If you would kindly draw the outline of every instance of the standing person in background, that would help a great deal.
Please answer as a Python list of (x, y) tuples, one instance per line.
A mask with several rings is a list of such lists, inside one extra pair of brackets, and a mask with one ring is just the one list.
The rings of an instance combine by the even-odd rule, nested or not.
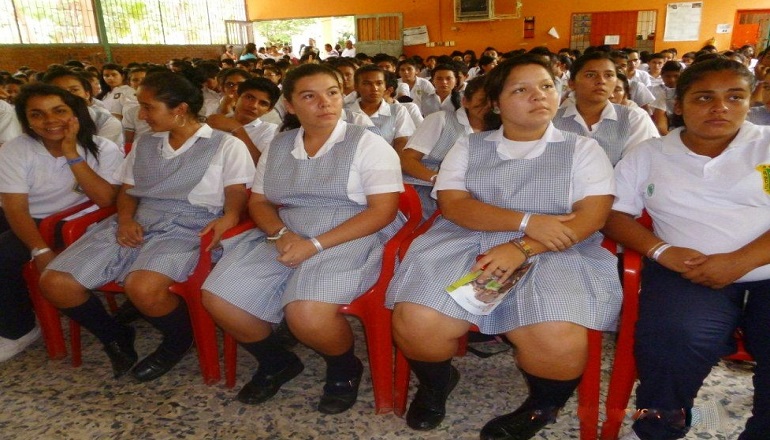
[(355, 58), (356, 56), (356, 49), (353, 44), (354, 43), (350, 40), (346, 40), (345, 45), (345, 49), (341, 52), (341, 57), (350, 58)]
[(112, 63), (104, 64), (101, 75), (109, 89), (103, 91), (100, 97), (105, 106), (118, 120), (122, 120), (123, 116), (123, 111), (125, 107), (136, 104), (135, 91), (131, 87), (126, 84), (126, 78), (122, 66)]
[(233, 52), (234, 48), (233, 44), (229, 44), (225, 46), (225, 50), (224, 51), (220, 57), (220, 61), (228, 59), (233, 61), (237, 61), (238, 60), (238, 56)]

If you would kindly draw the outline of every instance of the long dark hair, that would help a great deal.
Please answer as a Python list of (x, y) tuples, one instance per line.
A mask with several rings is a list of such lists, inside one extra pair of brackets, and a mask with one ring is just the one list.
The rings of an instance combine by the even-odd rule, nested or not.
[[(754, 90), (756, 79), (754, 75), (742, 63), (723, 57), (716, 58), (691, 64), (691, 66), (683, 70), (677, 81), (675, 96), (676, 101), (681, 103), (685, 95), (690, 89), (695, 82), (699, 81), (711, 73), (725, 71), (732, 72), (736, 75), (741, 77), (747, 81), (749, 86), (749, 91)], [(685, 126), (682, 115), (674, 114), (672, 120), (673, 127)]]
[(28, 102), (32, 97), (57, 96), (73, 111), (79, 122), (79, 129), (77, 135), (77, 141), (85, 150), (85, 155), (92, 154), (98, 161), (99, 149), (93, 138), (97, 130), (95, 123), (91, 117), (88, 110), (88, 106), (84, 99), (60, 88), (49, 84), (39, 83), (33, 83), (22, 87), (20, 92), (16, 99), (16, 104), (15, 111), (24, 133), (35, 139), (41, 139), (31, 128), (26, 114)]
[(170, 109), (176, 108), (183, 103), (188, 104), (188, 114), (196, 117), (203, 105), (203, 98), (201, 89), (195, 85), (182, 74), (175, 73), (170, 71), (151, 73), (141, 82), (140, 87), (152, 91), (154, 95), (154, 99), (164, 103)]
[[(329, 66), (322, 64), (303, 64), (287, 72), (283, 79), (282, 86), (282, 93), (287, 102), (291, 102), (291, 96), (295, 90), (296, 84), (299, 80), (305, 77), (321, 74), (327, 75), (332, 78), (339, 85), (338, 73)], [(301, 124), (295, 114), (287, 113), (284, 118), (280, 131), (286, 131), (301, 127)]]

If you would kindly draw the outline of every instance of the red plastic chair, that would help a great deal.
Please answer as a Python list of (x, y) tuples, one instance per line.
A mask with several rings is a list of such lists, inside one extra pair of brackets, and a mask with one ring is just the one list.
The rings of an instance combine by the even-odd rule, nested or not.
[[(169, 290), (183, 298), (187, 305), (190, 317), (202, 375), (205, 383), (210, 385), (218, 382), (221, 378), (216, 330), (213, 320), (203, 307), (201, 301), (200, 287), (212, 269), (211, 254), (204, 250), (210, 243), (214, 233), (209, 233), (201, 239), (199, 260), (193, 272), (185, 282), (173, 284)], [(59, 358), (67, 356), (58, 310), (43, 298), (36, 283), (28, 285), (34, 306), (42, 327), (49, 330), (43, 334), (51, 358)], [(109, 216), (114, 212), (114, 208), (98, 210), (66, 223), (62, 229), (62, 234), (65, 244), (70, 244), (82, 236), (88, 226)], [(80, 336), (80, 326), (74, 321), (70, 321), (70, 338), (72, 353), (72, 364), (76, 367), (82, 364)], [(114, 282), (97, 289), (108, 293), (123, 293), (123, 288)]]
[[(601, 363), (602, 355), (602, 332), (594, 330), (588, 330), (588, 354), (586, 367), (578, 391), (578, 416), (580, 420), (581, 440), (596, 440), (598, 431), (600, 388)], [(411, 371), (407, 361), (400, 350), (397, 350), (396, 356), (394, 400), (394, 412), (401, 417), (406, 411), (408, 396), (408, 389)], [(432, 217), (425, 221), (405, 243), (410, 243), (420, 234), (428, 230), (440, 213), (438, 210)], [(465, 355), (467, 344), (467, 337), (460, 340), (457, 356)], [(616, 252), (616, 244), (610, 240), (604, 239), (603, 246), (612, 252)], [(478, 331), (477, 326), (472, 326), (471, 331)], [(403, 254), (407, 251), (406, 247), (402, 247)]]
[[(624, 252), (623, 267), (624, 302), (620, 322), (606, 404), (606, 419), (602, 425), (600, 440), (613, 440), (617, 438), (625, 417), (628, 404), (637, 375), (633, 349), (636, 323), (638, 319), (638, 305), (641, 280), (642, 256), (636, 251), (626, 248)], [(735, 335), (738, 348), (736, 353), (724, 358), (732, 360), (750, 361), (754, 359), (745, 351), (742, 335), (742, 330), (738, 329)], [(652, 229), (652, 221), (646, 211), (636, 220), (648, 229)]]
[[(393, 346), (391, 330), (391, 311), (384, 306), (386, 290), (394, 271), (397, 252), (404, 239), (410, 235), (420, 222), (422, 214), (419, 198), (415, 190), (409, 185), (405, 185), (405, 192), (400, 195), (399, 209), (407, 218), (406, 224), (386, 244), (379, 278), (372, 287), (350, 304), (340, 307), (340, 312), (358, 317), (362, 321), (365, 332), (375, 400), (375, 411), (378, 415), (393, 411)], [(231, 335), (226, 334), (224, 344), (226, 386), (231, 387), (235, 385), (237, 362), (237, 343)]]

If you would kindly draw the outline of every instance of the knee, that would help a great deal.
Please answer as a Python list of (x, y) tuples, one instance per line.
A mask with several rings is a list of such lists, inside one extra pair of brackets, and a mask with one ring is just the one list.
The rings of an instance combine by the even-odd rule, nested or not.
[(337, 319), (345, 319), (343, 315), (339, 313), (339, 306), (332, 304), (320, 303), (312, 301), (293, 301), (285, 307), (285, 317), (291, 331), (296, 335), (304, 339), (308, 336), (326, 334), (332, 322)]
[(587, 329), (576, 324), (565, 322), (548, 322), (525, 327), (509, 332), (507, 336), (517, 348), (519, 356), (525, 356), (529, 358), (536, 358), (545, 363), (558, 363), (562, 362), (574, 365), (580, 365), (584, 362), (587, 355)]
[(393, 310), (392, 326), (393, 336), (400, 349), (410, 352), (420, 352), (426, 349), (445, 348), (451, 354), (458, 339), (468, 332), (469, 327), (468, 323), (450, 318), (431, 308), (416, 304), (415, 303), (397, 303)]
[(124, 287), (126, 294), (134, 305), (144, 314), (152, 314), (152, 310), (165, 309), (170, 301), (178, 301), (174, 295), (168, 291), (168, 286), (158, 284), (142, 278), (131, 277), (127, 279)]
[(58, 307), (61, 300), (68, 298), (80, 292), (85, 292), (86, 289), (82, 286), (68, 273), (50, 270), (45, 270), (39, 280), (39, 288), (43, 297), (52, 302)]

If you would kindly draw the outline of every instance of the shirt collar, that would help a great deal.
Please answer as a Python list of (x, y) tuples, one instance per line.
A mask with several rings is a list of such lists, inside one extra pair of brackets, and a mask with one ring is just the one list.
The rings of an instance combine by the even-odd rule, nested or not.
[[(314, 157), (317, 157), (323, 154), (330, 149), (332, 145), (343, 140), (346, 134), (346, 128), (348, 124), (344, 120), (340, 119), (329, 137), (319, 150)], [(307, 153), (304, 147), (304, 128), (300, 127), (294, 141), (294, 147), (292, 151), (292, 156), (298, 159), (307, 159), (308, 157)]]
[[(613, 104), (608, 101), (601, 113), (599, 122), (605, 119), (616, 120), (618, 119), (617, 113), (615, 108)], [(580, 116), (581, 121), (583, 118), (579, 114), (575, 102), (571, 102), (566, 105), (566, 110), (562, 116), (563, 118)]]
[[(736, 136), (722, 153), (752, 144), (763, 139), (762, 132), (764, 128), (755, 125), (749, 122), (744, 122)], [(662, 148), (662, 152), (669, 155), (682, 154), (696, 154), (685, 145), (680, 137), (685, 127), (678, 127), (662, 138), (663, 143)]]

